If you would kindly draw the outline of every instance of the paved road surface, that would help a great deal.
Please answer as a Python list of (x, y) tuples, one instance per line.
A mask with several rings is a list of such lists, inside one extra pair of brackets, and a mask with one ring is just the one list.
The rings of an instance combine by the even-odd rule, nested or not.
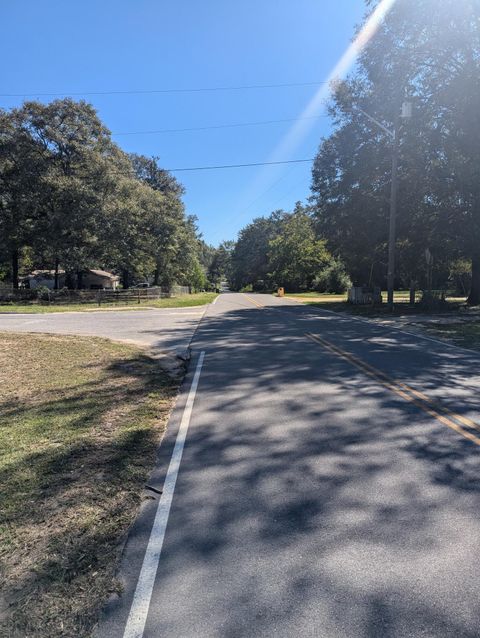
[[(479, 358), (432, 341), (266, 296), (225, 294), (208, 310), (193, 341), (194, 357), (152, 480), (161, 487), (200, 352), (205, 354), (150, 604), (144, 581), (138, 590), (147, 614), (143, 632), (124, 635), (151, 638), (349, 637), (387, 638), (396, 637), (480, 637), (480, 572), (478, 563), (480, 501), (479, 432), (472, 420), (479, 420)], [(110, 606), (97, 635), (103, 638), (122, 637), (158, 501), (148, 500), (128, 542), (123, 563), (124, 595)]]
[(0, 314), (0, 331), (31, 332), (44, 332), (62, 334), (92, 335), (146, 345), (161, 351), (169, 351), (182, 352), (186, 350), (200, 319), (205, 311), (205, 307), (125, 311), (98, 311), (36, 314)]

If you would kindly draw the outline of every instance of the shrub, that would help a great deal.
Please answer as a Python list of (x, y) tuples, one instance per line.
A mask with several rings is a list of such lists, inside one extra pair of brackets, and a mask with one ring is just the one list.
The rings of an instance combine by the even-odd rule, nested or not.
[(352, 283), (348, 274), (342, 261), (338, 260), (333, 260), (323, 269), (322, 269), (314, 280), (313, 285), (314, 289), (320, 292), (324, 292), (341, 294), (351, 287)]
[(42, 301), (49, 301), (51, 296), (51, 292), (49, 288), (46, 286), (39, 286), (36, 290), (37, 299), (38, 299)]

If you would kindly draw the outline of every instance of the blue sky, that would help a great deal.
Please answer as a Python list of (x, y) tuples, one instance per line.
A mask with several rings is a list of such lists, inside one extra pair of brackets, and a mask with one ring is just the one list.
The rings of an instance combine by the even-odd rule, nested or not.
[[(2, 71), (0, 93), (27, 94), (55, 92), (65, 94), (101, 91), (210, 87), (324, 81), (348, 45), (364, 13), (364, 0), (179, 0), (168, 2), (157, 0), (5, 0), (0, 5)], [(106, 125), (116, 134), (163, 129), (196, 127), (297, 118), (318, 88), (313, 86), (217, 92), (84, 96), (95, 106)], [(188, 212), (198, 216), (200, 229), (208, 242), (216, 244), (225, 239), (234, 239), (239, 229), (252, 219), (278, 208), (291, 209), (295, 201), (308, 197), (311, 166), (307, 163), (267, 168), (246, 168), (176, 174), (187, 190), (185, 201)], [(293, 123), (284, 123), (202, 131), (133, 135), (114, 135), (114, 139), (127, 151), (160, 156), (162, 166), (169, 168), (268, 161)], [(329, 118), (319, 117), (306, 138), (282, 160), (313, 157), (322, 136), (329, 132)], [(0, 106), (7, 108), (20, 104), (23, 98), (0, 97)]]

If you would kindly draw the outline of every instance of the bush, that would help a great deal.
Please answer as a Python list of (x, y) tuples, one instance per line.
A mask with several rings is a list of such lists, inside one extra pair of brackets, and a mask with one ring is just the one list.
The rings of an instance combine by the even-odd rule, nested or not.
[(36, 290), (37, 299), (41, 300), (42, 301), (49, 301), (51, 296), (51, 292), (49, 288), (46, 286), (40, 286), (34, 290)]
[(339, 260), (334, 260), (322, 270), (313, 281), (313, 286), (316, 291), (341, 294), (351, 287), (352, 283), (343, 263)]

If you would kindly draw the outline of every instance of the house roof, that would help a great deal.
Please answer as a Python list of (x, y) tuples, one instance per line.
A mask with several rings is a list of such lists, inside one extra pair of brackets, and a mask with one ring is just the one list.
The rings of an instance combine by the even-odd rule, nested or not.
[(108, 278), (112, 280), (119, 280), (118, 276), (106, 271), (97, 269), (88, 269), (88, 273), (89, 272), (98, 276)]
[[(112, 273), (99, 269), (88, 269), (84, 272), (93, 274), (99, 277), (107, 278), (113, 281), (118, 281), (120, 278)], [(37, 269), (28, 274), (25, 279), (29, 278), (44, 277), (55, 277), (55, 270), (47, 270)], [(66, 274), (66, 271), (62, 269), (58, 270), (58, 274), (62, 276)]]
[[(55, 270), (34, 270), (25, 278), (33, 278), (41, 276), (51, 276), (51, 277), (55, 276)], [(65, 275), (65, 270), (58, 270), (58, 274), (61, 275)]]

